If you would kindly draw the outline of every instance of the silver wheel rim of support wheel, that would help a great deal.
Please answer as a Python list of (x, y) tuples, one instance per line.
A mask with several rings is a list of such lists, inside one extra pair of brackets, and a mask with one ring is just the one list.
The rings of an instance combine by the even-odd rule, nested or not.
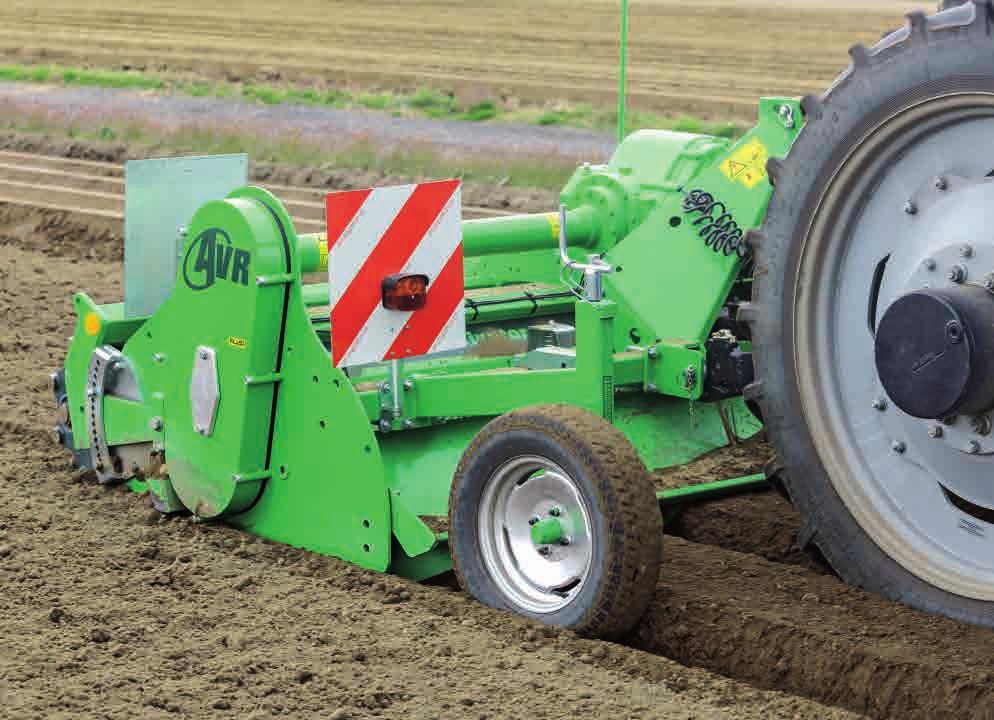
[[(534, 613), (551, 613), (560, 610), (573, 600), (588, 578), (592, 557), (592, 547), (590, 511), (576, 483), (561, 467), (544, 457), (528, 455), (511, 459), (498, 468), (487, 480), (479, 510), (479, 541), (485, 567), (502, 594), (518, 607)], [(548, 524), (560, 524), (563, 541), (537, 544), (533, 540), (533, 526), (542, 521)]]
[(978, 436), (984, 445), (978, 447), (969, 426), (934, 429), (936, 422), (911, 417), (889, 402), (877, 375), (868, 312), (875, 274), (887, 255), (874, 314), (877, 322), (894, 299), (911, 290), (952, 286), (951, 265), (966, 266), (968, 282), (980, 285), (994, 270), (994, 154), (988, 150), (994, 133), (994, 95), (964, 92), (936, 98), (902, 111), (876, 127), (846, 158), (820, 198), (801, 251), (793, 329), (798, 389), (810, 433), (834, 487), (856, 520), (884, 552), (921, 579), (955, 594), (982, 600), (994, 600), (994, 526), (982, 517), (994, 504), (994, 437)]

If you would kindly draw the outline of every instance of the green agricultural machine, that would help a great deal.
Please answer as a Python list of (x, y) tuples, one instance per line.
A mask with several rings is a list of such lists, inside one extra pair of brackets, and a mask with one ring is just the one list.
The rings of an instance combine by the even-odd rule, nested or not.
[[(63, 369), (51, 376), (59, 410), (58, 439), (102, 483), (127, 482), (162, 511), (222, 521), (260, 536), (420, 581), (454, 569), (462, 586), (484, 603), (599, 637), (622, 636), (640, 619), (658, 581), (663, 516), (683, 503), (776, 482), (804, 518), (799, 544), (816, 547), (844, 580), (922, 609), (994, 626), (994, 153), (994, 42), (991, 5), (971, 2), (928, 16), (918, 13), (871, 48), (853, 47), (851, 65), (822, 97), (761, 99), (756, 125), (741, 140), (644, 130), (625, 137), (607, 164), (581, 166), (563, 190), (559, 212), (462, 221), (453, 212), (454, 183), (426, 184), (405, 190), (408, 204), (448, 193), (445, 208), (407, 212), (391, 192), (329, 197), (328, 235), (299, 234), (277, 197), (245, 183), (244, 157), (147, 161), (129, 165), (124, 303), (99, 305), (80, 292), (74, 300), (78, 318)], [(714, 478), (683, 488), (657, 490), (651, 474), (756, 434), (765, 428), (777, 454), (764, 476)], [(420, 238), (456, 240), (431, 272), (410, 259)], [(355, 222), (396, 243), (356, 250)], [(349, 353), (378, 333), (391, 339), (374, 359)]]

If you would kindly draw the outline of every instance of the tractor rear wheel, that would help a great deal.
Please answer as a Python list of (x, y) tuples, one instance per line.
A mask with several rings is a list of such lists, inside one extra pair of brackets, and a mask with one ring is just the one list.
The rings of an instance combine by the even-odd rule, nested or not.
[(462, 587), (485, 604), (574, 630), (590, 637), (615, 638), (631, 630), (644, 613), (655, 589), (661, 560), (662, 520), (651, 477), (631, 444), (622, 433), (601, 418), (575, 407), (554, 405), (526, 408), (508, 413), (487, 424), (465, 452), (457, 470), (450, 495), (450, 543), (455, 571)]
[(752, 304), (742, 312), (752, 331), (757, 380), (746, 395), (758, 401), (784, 471), (784, 485), (803, 517), (802, 542), (814, 544), (844, 580), (918, 608), (994, 627), (994, 169), (994, 43), (991, 36), (991, 5), (970, 2), (931, 16), (911, 13), (906, 27), (889, 35), (872, 48), (853, 47), (851, 65), (824, 96), (803, 99), (806, 123), (787, 157), (768, 166), (775, 189), (762, 230), (752, 238), (757, 261)]

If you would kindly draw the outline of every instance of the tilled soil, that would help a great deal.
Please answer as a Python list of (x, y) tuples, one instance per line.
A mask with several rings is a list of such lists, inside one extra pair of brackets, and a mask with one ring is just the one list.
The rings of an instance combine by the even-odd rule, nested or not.
[[(66, 455), (51, 446), (47, 373), (61, 362), (71, 322), (70, 295), (82, 288), (104, 303), (120, 297), (120, 271), (111, 231), (57, 213), (6, 209), (0, 210), (0, 372), (6, 380), (0, 414), (0, 717), (156, 717), (213, 715), (316, 717), (534, 717), (841, 718), (849, 711), (881, 718), (994, 717), (992, 686), (993, 633), (913, 611), (847, 586), (791, 546), (799, 522), (789, 505), (773, 492), (736, 497), (694, 508), (670, 529), (661, 578), (653, 604), (639, 628), (622, 644), (588, 641), (485, 608), (445, 583), (417, 585), (249, 536), (222, 526), (161, 517), (124, 489), (97, 487), (71, 469)], [(753, 444), (680, 470), (688, 475), (748, 471), (765, 460), (763, 445)]]

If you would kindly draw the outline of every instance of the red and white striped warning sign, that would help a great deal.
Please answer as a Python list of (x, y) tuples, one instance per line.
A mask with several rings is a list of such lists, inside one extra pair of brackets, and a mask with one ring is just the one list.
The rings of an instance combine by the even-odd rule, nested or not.
[[(331, 316), (332, 355), (335, 366), (353, 366), (462, 348), (466, 345), (460, 183), (453, 180), (410, 185), (331, 193), (327, 196), (328, 258)], [(382, 284), (385, 277), (396, 274), (421, 274), (429, 277), (426, 306), (413, 312), (385, 309), (382, 300)]]

